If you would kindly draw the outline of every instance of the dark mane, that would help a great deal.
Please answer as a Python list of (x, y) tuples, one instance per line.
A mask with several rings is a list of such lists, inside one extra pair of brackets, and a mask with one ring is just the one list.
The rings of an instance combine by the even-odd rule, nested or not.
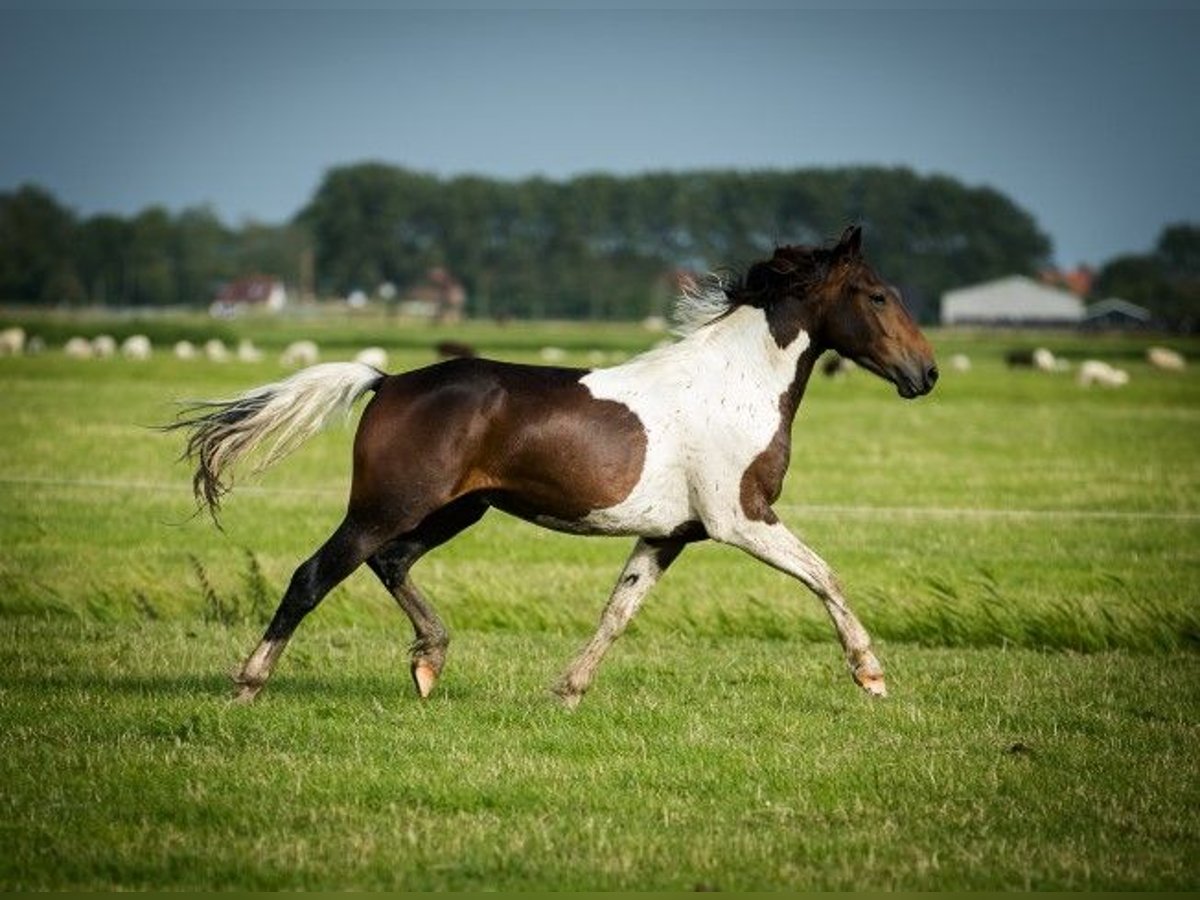
[(752, 306), (762, 308), (769, 306), (785, 292), (793, 291), (797, 285), (806, 289), (824, 280), (828, 273), (834, 252), (829, 248), (798, 245), (778, 246), (771, 258), (754, 263), (742, 275), (725, 284), (725, 292), (731, 309), (738, 306)]
[(778, 245), (770, 258), (753, 263), (743, 273), (728, 268), (685, 286), (675, 305), (673, 313), (675, 334), (683, 336), (725, 317), (741, 305), (766, 309), (785, 294), (800, 291), (805, 293), (827, 278), (843, 244), (839, 241), (819, 246), (793, 245)]

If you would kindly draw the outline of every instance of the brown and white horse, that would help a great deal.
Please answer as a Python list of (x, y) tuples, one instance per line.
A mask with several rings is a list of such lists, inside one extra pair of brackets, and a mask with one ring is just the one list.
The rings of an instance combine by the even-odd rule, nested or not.
[(556, 694), (573, 707), (587, 690), (601, 660), (658, 579), (689, 542), (710, 539), (731, 545), (800, 580), (822, 600), (838, 633), (854, 680), (872, 695), (886, 693), (882, 670), (830, 567), (784, 525), (772, 510), (789, 463), (792, 424), (815, 362), (829, 348), (891, 382), (906, 399), (929, 393), (938, 375), (931, 349), (893, 288), (879, 277), (860, 253), (861, 231), (855, 226), (832, 248), (782, 246), (737, 281), (681, 297), (682, 340), (611, 368), (591, 370), (511, 364), (476, 358), (456, 359), (391, 376), (359, 363), (325, 363), (227, 401), (198, 404), (171, 427), (188, 429), (187, 455), (198, 460), (194, 491), (215, 515), (232, 465), (256, 446), (273, 439), (262, 466), (278, 458), (369, 391), (376, 393), (361, 417), (354, 443), (352, 484), (346, 516), (320, 550), (298, 567), (262, 640), (235, 677), (241, 699), (252, 699), (262, 688), (298, 624), (335, 586), (366, 561), (413, 623), (412, 673), (419, 695), (428, 696), (442, 670), (449, 638), (442, 621), (409, 575), (415, 561), (475, 523), (491, 506), (548, 528), (579, 534), (638, 537), (592, 637), (555, 685)]

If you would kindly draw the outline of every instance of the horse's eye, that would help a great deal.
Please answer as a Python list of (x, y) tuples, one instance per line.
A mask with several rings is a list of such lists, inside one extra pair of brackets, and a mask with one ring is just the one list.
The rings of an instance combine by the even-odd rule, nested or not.
[(870, 295), (870, 302), (877, 307), (885, 306), (887, 301), (886, 294), (879, 292), (875, 292)]

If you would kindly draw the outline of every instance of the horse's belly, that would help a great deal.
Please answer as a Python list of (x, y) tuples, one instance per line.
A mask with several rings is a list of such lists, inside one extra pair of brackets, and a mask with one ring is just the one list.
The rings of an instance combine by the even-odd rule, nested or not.
[(592, 534), (635, 535), (647, 537), (666, 537), (694, 518), (686, 474), (681, 468), (672, 466), (668, 470), (650, 466), (644, 471), (643, 476), (624, 500), (610, 507), (594, 510), (581, 520), (580, 525)]

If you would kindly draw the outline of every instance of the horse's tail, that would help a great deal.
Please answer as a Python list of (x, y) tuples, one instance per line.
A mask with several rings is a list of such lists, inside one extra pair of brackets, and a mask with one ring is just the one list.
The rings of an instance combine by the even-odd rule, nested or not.
[(233, 465), (269, 439), (273, 439), (253, 471), (259, 472), (276, 462), (328, 424), (337, 415), (347, 416), (354, 402), (365, 393), (378, 387), (386, 374), (359, 362), (318, 364), (311, 366), (284, 380), (259, 387), (231, 399), (189, 402), (166, 430), (184, 429), (189, 432), (183, 458), (197, 462), (192, 487), (198, 503), (205, 505), (216, 520), (221, 498), (234, 487), (227, 474)]

